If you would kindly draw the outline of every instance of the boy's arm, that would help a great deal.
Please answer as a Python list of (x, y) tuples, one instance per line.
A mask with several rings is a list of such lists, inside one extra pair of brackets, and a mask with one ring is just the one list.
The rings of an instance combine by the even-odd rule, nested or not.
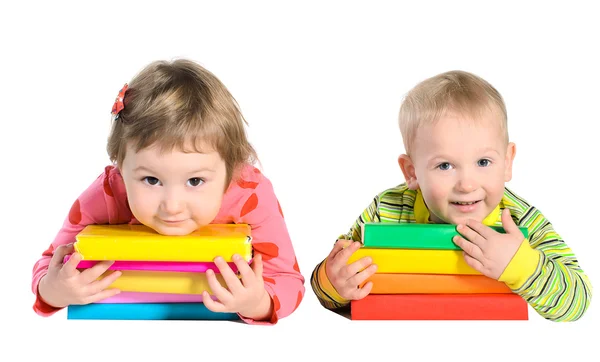
[(35, 263), (32, 272), (32, 291), (36, 297), (33, 308), (36, 313), (42, 316), (50, 316), (61, 309), (48, 305), (40, 296), (38, 290), (39, 281), (47, 274), (49, 264), (55, 249), (62, 245), (75, 242), (75, 236), (86, 226), (92, 224), (104, 224), (123, 216), (128, 222), (131, 218), (130, 213), (124, 212), (118, 212), (117, 202), (114, 196), (124, 191), (124, 185), (121, 191), (118, 181), (112, 182), (115, 178), (120, 176), (114, 173), (112, 166), (108, 166), (103, 174), (98, 177), (78, 198), (73, 204), (61, 228), (47, 250), (42, 253), (42, 257)]
[(589, 305), (592, 292), (592, 287), (588, 278), (579, 265), (575, 255), (554, 229), (550, 222), (535, 207), (530, 207), (519, 221), (519, 225), (528, 227), (530, 236), (521, 246), (501, 276), (499, 280), (504, 282), (516, 293), (523, 297), (540, 315), (549, 320), (556, 321), (573, 321), (579, 319), (584, 313)]
[[(339, 295), (327, 277), (325, 268), (327, 260), (326, 258), (314, 268), (311, 277), (311, 286), (321, 305), (328, 309), (336, 309), (348, 305), (350, 301), (345, 299)], [(379, 201), (379, 195), (378, 195), (356, 220), (348, 233), (339, 236), (337, 240), (341, 239), (357, 241), (361, 241), (361, 233), (362, 225), (366, 222), (379, 222), (380, 220), (378, 209)]]

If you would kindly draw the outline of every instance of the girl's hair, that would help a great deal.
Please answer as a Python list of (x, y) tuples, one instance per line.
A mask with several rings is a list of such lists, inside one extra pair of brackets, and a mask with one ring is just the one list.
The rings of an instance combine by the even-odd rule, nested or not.
[(124, 107), (113, 122), (107, 145), (108, 154), (112, 162), (121, 166), (125, 157), (126, 148), (129, 143), (136, 152), (150, 146), (158, 146), (161, 152), (177, 149), (183, 152), (192, 152), (185, 147), (192, 147), (196, 152), (208, 151), (199, 149), (200, 145), (208, 147), (217, 152), (225, 162), (227, 172), (226, 187), (243, 164), (254, 164), (257, 160), (256, 152), (248, 141), (244, 126), (246, 122), (235, 99), (217, 77), (195, 62), (183, 58), (172, 61), (156, 61), (149, 64), (131, 80), (123, 98)]
[(399, 124), (406, 152), (410, 154), (418, 127), (434, 124), (448, 111), (455, 111), (476, 121), (482, 113), (491, 111), (499, 117), (499, 126), (503, 137), (508, 143), (507, 114), (505, 104), (501, 95), (491, 84), (476, 75), (463, 71), (449, 71), (424, 80), (413, 88), (406, 96), (402, 104), (399, 114)]

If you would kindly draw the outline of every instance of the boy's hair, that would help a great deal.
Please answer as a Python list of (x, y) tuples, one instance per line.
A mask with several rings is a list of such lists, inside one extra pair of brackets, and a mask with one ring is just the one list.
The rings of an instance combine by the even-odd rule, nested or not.
[(124, 159), (127, 144), (131, 143), (136, 152), (150, 146), (157, 146), (161, 151), (179, 150), (187, 153), (189, 145), (199, 152), (199, 140), (204, 145), (218, 152), (225, 163), (227, 172), (226, 187), (228, 186), (239, 167), (247, 163), (253, 164), (257, 159), (256, 152), (249, 142), (244, 127), (247, 123), (243, 117), (235, 99), (217, 77), (195, 62), (184, 59), (171, 61), (156, 61), (151, 63), (135, 76), (129, 84), (123, 100), (124, 107), (119, 114), (118, 119), (114, 120), (108, 140), (107, 149), (111, 161), (121, 166)]
[(483, 79), (471, 73), (463, 71), (450, 71), (429, 78), (416, 85), (405, 97), (399, 112), (399, 124), (406, 152), (410, 155), (417, 130), (421, 126), (434, 124), (448, 111), (455, 111), (476, 121), (482, 113), (492, 111), (500, 117), (500, 130), (508, 143), (507, 118), (506, 106), (501, 95), (493, 86)]

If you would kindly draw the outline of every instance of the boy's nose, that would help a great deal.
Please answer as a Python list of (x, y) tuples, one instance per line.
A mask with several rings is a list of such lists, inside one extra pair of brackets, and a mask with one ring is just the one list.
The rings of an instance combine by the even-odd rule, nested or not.
[(478, 186), (476, 180), (472, 177), (466, 173), (462, 173), (457, 181), (456, 186), (457, 191), (464, 193), (472, 192), (472, 191), (476, 190)]

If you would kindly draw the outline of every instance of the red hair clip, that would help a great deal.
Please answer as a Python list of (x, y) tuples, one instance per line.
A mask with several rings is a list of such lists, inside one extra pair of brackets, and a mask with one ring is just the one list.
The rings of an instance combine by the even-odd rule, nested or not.
[(119, 92), (117, 97), (113, 105), (111, 113), (116, 121), (119, 117), (119, 114), (124, 107), (124, 100), (125, 94), (128, 88), (128, 84), (125, 84)]

